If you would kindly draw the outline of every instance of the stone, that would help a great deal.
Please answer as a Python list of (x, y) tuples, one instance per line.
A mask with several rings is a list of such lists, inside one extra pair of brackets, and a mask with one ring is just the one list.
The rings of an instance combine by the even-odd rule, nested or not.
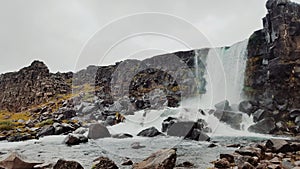
[(220, 159), (224, 159), (223, 158), (227, 159), (228, 162), (233, 163), (234, 161), (234, 156), (230, 154), (220, 154)]
[(32, 169), (37, 165), (41, 164), (43, 163), (35, 162), (28, 162), (23, 159), (19, 153), (13, 152), (8, 157), (1, 161), (0, 162), (0, 168), (11, 169)]
[(119, 134), (115, 134), (111, 136), (114, 138), (122, 139), (127, 138), (132, 138), (133, 136), (129, 134), (125, 133), (121, 133)]
[(201, 141), (210, 141), (210, 137), (205, 133), (203, 132), (199, 129), (193, 129), (192, 134), (185, 138), (187, 138), (192, 140)]
[(186, 161), (184, 162), (179, 164), (175, 167), (191, 168), (194, 167), (194, 164), (188, 161)]
[(242, 121), (242, 116), (244, 116), (240, 113), (228, 111), (223, 111), (217, 110), (212, 114), (216, 117), (222, 122), (223, 122), (229, 125), (233, 128), (239, 130), (241, 129), (241, 125), (240, 125)]
[(214, 167), (217, 168), (225, 169), (226, 168), (230, 168), (230, 163), (226, 160), (228, 159), (221, 159), (219, 160), (214, 163)]
[(195, 126), (195, 122), (176, 122), (178, 123), (174, 123), (169, 129), (168, 128), (167, 135), (171, 136), (184, 137), (188, 137), (191, 133)]
[(154, 153), (147, 158), (140, 162), (133, 165), (133, 169), (173, 169), (175, 166), (177, 156), (176, 151), (175, 149), (162, 149), (164, 150), (160, 150)]
[(68, 146), (77, 145), (79, 144), (88, 142), (88, 138), (83, 135), (74, 134), (70, 134), (65, 138), (64, 143), (68, 145)]
[(89, 129), (82, 127), (77, 128), (73, 133), (76, 134), (85, 134), (88, 130)]
[(243, 162), (245, 163), (241, 166), (239, 167), (242, 169), (255, 169), (255, 167), (251, 164), (248, 162)]
[(229, 105), (229, 101), (228, 100), (224, 100), (224, 101), (218, 103), (214, 105), (217, 110), (221, 110), (222, 111), (226, 110), (230, 111), (231, 109)]
[(171, 126), (173, 124), (179, 120), (177, 118), (169, 117), (163, 121), (162, 126), (162, 132), (166, 132)]
[(94, 165), (93, 169), (118, 169), (118, 167), (113, 161), (106, 157), (101, 157), (99, 158), (95, 159), (97, 160), (93, 160), (98, 162)]
[(244, 101), (240, 102), (240, 103), (238, 107), (239, 111), (243, 112), (249, 115), (249, 116), (254, 112), (255, 112), (257, 108), (254, 104), (253, 106), (253, 102), (249, 101)]
[(263, 109), (259, 109), (253, 113), (253, 120), (255, 123), (263, 119), (264, 117), (265, 111)]
[(275, 121), (273, 118), (267, 118), (263, 119), (255, 124), (250, 126), (248, 129), (249, 132), (259, 133), (264, 134), (268, 134), (272, 133), (272, 131), (276, 128)]
[(290, 152), (292, 151), (292, 147), (290, 145), (287, 141), (280, 139), (271, 139), (266, 142), (266, 147), (272, 150), (272, 152), (279, 153), (279, 152), (284, 153)]
[(106, 127), (98, 123), (96, 124), (91, 124), (89, 128), (88, 137), (90, 139), (98, 139), (102, 138), (111, 137), (111, 135)]
[(151, 127), (146, 129), (145, 129), (138, 133), (137, 136), (148, 137), (153, 137), (157, 136), (162, 135), (162, 133), (158, 131), (155, 127)]
[(127, 160), (123, 162), (122, 163), (121, 165), (125, 166), (132, 165), (133, 165), (133, 164), (132, 160), (128, 159), (130, 160)]
[(84, 169), (78, 162), (72, 161), (68, 161), (61, 159), (59, 159), (55, 165), (54, 164), (53, 169)]
[(143, 145), (142, 146), (139, 142), (135, 142), (131, 144), (131, 148), (134, 149), (141, 149), (147, 147)]
[(37, 137), (42, 137), (52, 135), (54, 135), (55, 131), (55, 128), (51, 125), (47, 125), (49, 126), (43, 126), (45, 127), (41, 128), (41, 131), (37, 133)]

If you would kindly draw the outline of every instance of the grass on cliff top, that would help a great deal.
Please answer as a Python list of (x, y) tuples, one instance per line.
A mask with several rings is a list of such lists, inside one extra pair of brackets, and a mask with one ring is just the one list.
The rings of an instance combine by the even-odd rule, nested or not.
[(26, 112), (15, 113), (6, 111), (0, 111), (0, 120), (4, 120), (7, 121), (5, 120), (12, 121), (18, 121), (20, 119), (24, 120), (25, 121), (26, 121), (30, 119), (30, 113)]

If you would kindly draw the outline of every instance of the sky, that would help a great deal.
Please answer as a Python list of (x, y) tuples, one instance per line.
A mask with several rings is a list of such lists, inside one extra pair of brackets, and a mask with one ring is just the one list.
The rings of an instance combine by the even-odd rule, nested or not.
[[(84, 68), (88, 65), (105, 65), (129, 58), (134, 59), (142, 59), (153, 55), (183, 50), (189, 50), (197, 48), (227, 46), (246, 39), (256, 30), (262, 28), (262, 18), (266, 15), (265, 0), (191, 0), (187, 1), (179, 0), (105, 0), (10, 0), (0, 0), (0, 54), (1, 58), (0, 73), (18, 70), (23, 67), (28, 65), (34, 60), (44, 61), (52, 72), (58, 72), (74, 71)], [(299, 3), (300, 0), (293, 0)]]

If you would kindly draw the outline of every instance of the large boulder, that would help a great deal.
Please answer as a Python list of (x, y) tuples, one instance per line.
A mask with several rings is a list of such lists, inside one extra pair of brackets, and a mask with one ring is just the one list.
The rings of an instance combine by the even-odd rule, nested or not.
[(261, 109), (259, 109), (253, 113), (253, 121), (256, 122), (257, 122), (263, 119), (265, 114), (266, 114), (265, 110)]
[(266, 118), (253, 125), (251, 125), (248, 129), (248, 131), (257, 133), (266, 134), (271, 134), (272, 131), (276, 128), (275, 121), (273, 118), (269, 117), (267, 118)]
[(178, 119), (173, 117), (169, 117), (163, 121), (162, 126), (162, 132), (166, 132), (171, 126), (172, 125), (178, 121)]
[(1, 161), (0, 162), (0, 168), (11, 169), (32, 169), (37, 165), (41, 164), (43, 163), (35, 162), (28, 162), (23, 159), (18, 153), (14, 152), (13, 152), (5, 159)]
[(81, 165), (81, 164), (75, 161), (68, 161), (61, 159), (59, 159), (55, 165), (54, 164), (53, 169), (84, 169)]
[(53, 135), (55, 134), (55, 130), (54, 126), (50, 125), (46, 126), (45, 125), (42, 129), (41, 127), (41, 131), (37, 133), (37, 137), (42, 137), (46, 136)]
[(164, 149), (154, 153), (150, 156), (141, 162), (137, 163), (133, 165), (133, 169), (173, 169), (175, 166), (177, 156), (176, 154), (176, 150), (174, 149)]
[(222, 111), (226, 110), (230, 111), (231, 109), (229, 103), (229, 101), (227, 100), (223, 100), (225, 101), (222, 101), (214, 105), (217, 110), (224, 110)]
[(153, 137), (161, 135), (163, 135), (162, 133), (158, 131), (159, 130), (154, 127), (150, 127), (150, 128), (145, 129), (138, 133), (137, 136), (149, 137)]
[(88, 138), (83, 135), (77, 134), (70, 134), (65, 138), (64, 143), (68, 145), (68, 146), (77, 145), (81, 143), (84, 143), (88, 142)]
[(244, 101), (240, 102), (240, 103), (238, 107), (239, 111), (243, 112), (249, 115), (249, 116), (254, 112), (256, 111), (257, 107), (252, 101)]
[(97, 139), (102, 138), (111, 137), (111, 135), (106, 127), (98, 123), (96, 124), (91, 124), (89, 128), (88, 137), (90, 139)]
[(105, 157), (99, 157), (101, 158), (97, 158), (97, 159), (93, 161), (97, 161), (97, 165), (96, 163), (93, 167), (93, 169), (118, 169), (117, 165), (111, 160), (109, 158)]
[(286, 140), (280, 139), (271, 139), (266, 142), (266, 147), (272, 150), (272, 152), (277, 153), (284, 153), (291, 152), (293, 150), (291, 146)]
[(240, 125), (242, 121), (242, 117), (243, 115), (242, 113), (227, 111), (216, 110), (216, 111), (212, 114), (216, 117), (222, 122), (223, 122), (229, 125), (233, 128), (239, 130), (241, 129), (241, 125)]
[(205, 128), (206, 130), (207, 123), (203, 120), (199, 119), (197, 122), (187, 121), (185, 121), (177, 122), (171, 125), (167, 131), (167, 135), (172, 136), (181, 137), (185, 137), (183, 138), (199, 141), (209, 141), (210, 139), (210, 138), (204, 131)]

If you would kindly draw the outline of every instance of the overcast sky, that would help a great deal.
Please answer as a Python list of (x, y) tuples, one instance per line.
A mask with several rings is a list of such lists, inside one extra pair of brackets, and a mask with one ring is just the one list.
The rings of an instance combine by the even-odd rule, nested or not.
[(191, 0), (186, 1), (180, 0), (110, 0), (104, 1), (96, 0), (0, 0), (0, 50), (1, 60), (0, 73), (17, 70), (37, 59), (45, 62), (52, 72), (77, 70), (91, 64), (110, 64), (125, 58), (143, 58), (155, 54), (197, 48), (219, 46), (227, 46), (246, 39), (256, 30), (262, 28), (262, 18), (266, 13), (264, 0)]

